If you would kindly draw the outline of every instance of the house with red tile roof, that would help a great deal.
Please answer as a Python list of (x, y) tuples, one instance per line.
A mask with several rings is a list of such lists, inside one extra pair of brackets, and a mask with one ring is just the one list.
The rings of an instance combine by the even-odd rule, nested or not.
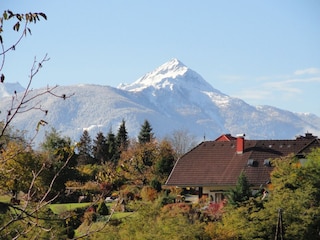
[(223, 194), (229, 189), (235, 186), (241, 172), (244, 172), (253, 190), (266, 188), (270, 181), (270, 174), (273, 168), (271, 162), (272, 159), (283, 157), (293, 154), (302, 160), (314, 147), (320, 147), (320, 139), (310, 133), (306, 133), (305, 136), (299, 136), (292, 140), (249, 140), (245, 139), (245, 134), (241, 134), (234, 137), (229, 134), (222, 135), (213, 141), (204, 141), (187, 153), (178, 159), (173, 169), (166, 182), (165, 186), (173, 186), (183, 188), (193, 188), (197, 189), (199, 193), (199, 197), (206, 196), (215, 202), (219, 202), (224, 198)]

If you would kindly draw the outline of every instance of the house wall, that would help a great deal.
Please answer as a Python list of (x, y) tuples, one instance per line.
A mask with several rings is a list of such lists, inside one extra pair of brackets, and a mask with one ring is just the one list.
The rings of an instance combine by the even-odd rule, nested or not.
[(203, 195), (204, 195), (208, 196), (208, 200), (209, 198), (210, 202), (213, 202), (218, 203), (224, 200), (225, 198), (225, 194), (224, 196), (225, 191), (221, 190), (215, 190), (214, 187), (203, 187)]

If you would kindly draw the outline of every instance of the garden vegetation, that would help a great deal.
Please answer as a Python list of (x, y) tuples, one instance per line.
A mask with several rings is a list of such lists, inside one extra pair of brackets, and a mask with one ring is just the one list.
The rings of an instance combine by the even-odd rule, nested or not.
[[(142, 123), (139, 135), (129, 140), (125, 119), (120, 123), (116, 133), (111, 130), (107, 133), (99, 132), (94, 138), (85, 130), (76, 144), (55, 129), (46, 129), (47, 122), (40, 118), (33, 137), (26, 139), (23, 133), (13, 128), (12, 123), (17, 115), (29, 111), (42, 111), (44, 115), (51, 113), (38, 102), (39, 96), (48, 95), (66, 101), (71, 97), (64, 94), (57, 95), (51, 91), (57, 87), (49, 87), (37, 95), (32, 95), (31, 82), (49, 59), (47, 55), (40, 61), (34, 60), (28, 86), (22, 94), (13, 93), (12, 104), (6, 109), (0, 109), (7, 115), (0, 123), (0, 239), (156, 239), (250, 240), (255, 239), (320, 239), (320, 149), (315, 149), (302, 161), (292, 155), (272, 160), (271, 182), (267, 188), (253, 193), (244, 173), (241, 174), (235, 187), (226, 193), (227, 200), (219, 203), (210, 203), (208, 199), (201, 199), (197, 202), (183, 201), (184, 189), (166, 187), (164, 184), (178, 158), (192, 147), (186, 144), (195, 141), (184, 131), (177, 131), (165, 139), (157, 139), (153, 132), (151, 123), (146, 120)], [(30, 25), (48, 19), (44, 13), (17, 14), (7, 10), (0, 16), (0, 38), (2, 63), (0, 67), (0, 76), (1, 84), (6, 81), (4, 72), (5, 56), (15, 49), (25, 35), (31, 34)], [(4, 25), (13, 21), (12, 30), (20, 34), (16, 42), (5, 45)], [(39, 131), (47, 131), (40, 146), (34, 147), (33, 140)]]

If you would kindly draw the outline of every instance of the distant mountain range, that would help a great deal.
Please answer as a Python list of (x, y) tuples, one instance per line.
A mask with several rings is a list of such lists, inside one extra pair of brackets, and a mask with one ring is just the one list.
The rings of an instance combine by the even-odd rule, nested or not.
[(18, 82), (14, 83), (8, 83), (4, 82), (6, 83), (0, 84), (0, 99), (4, 97), (11, 97), (14, 93), (15, 91), (19, 93), (25, 90)]
[[(41, 98), (41, 107), (50, 110), (46, 116), (41, 111), (31, 111), (17, 116), (13, 124), (16, 129), (28, 131), (29, 135), (34, 133), (39, 120), (43, 119), (49, 124), (41, 130), (36, 140), (37, 144), (43, 140), (44, 132), (52, 127), (60, 131), (63, 136), (68, 136), (77, 142), (84, 129), (88, 130), (92, 138), (95, 138), (97, 132), (102, 131), (106, 135), (111, 129), (115, 134), (123, 118), (130, 137), (136, 137), (145, 119), (149, 121), (157, 138), (168, 136), (174, 131), (181, 130), (186, 130), (200, 141), (204, 139), (214, 139), (224, 133), (230, 133), (234, 135), (245, 132), (247, 139), (291, 139), (298, 135), (310, 132), (316, 135), (320, 133), (320, 118), (313, 114), (294, 113), (271, 106), (252, 106), (240, 99), (231, 97), (214, 88), (197, 73), (186, 66), (177, 59), (173, 59), (128, 85), (121, 84), (118, 88), (98, 85), (86, 85), (61, 86), (54, 90), (59, 95), (64, 94), (69, 95), (75, 93), (72, 97), (64, 100), (48, 95)], [(13, 89), (20, 93), (23, 88), (18, 84), (0, 84), (1, 109), (0, 120), (4, 119), (6, 111), (11, 103)], [(42, 89), (34, 89), (32, 94), (38, 94)]]

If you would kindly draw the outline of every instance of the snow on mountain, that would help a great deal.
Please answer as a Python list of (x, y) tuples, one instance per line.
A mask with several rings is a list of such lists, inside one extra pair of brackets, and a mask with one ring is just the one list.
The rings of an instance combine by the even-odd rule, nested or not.
[[(50, 110), (47, 116), (38, 111), (32, 111), (19, 115), (12, 124), (17, 128), (35, 134), (35, 128), (39, 120), (43, 119), (50, 124), (39, 132), (36, 142), (42, 141), (45, 130), (49, 131), (50, 127), (54, 127), (63, 135), (70, 136), (74, 141), (78, 141), (80, 136), (86, 128), (93, 139), (99, 130), (106, 134), (111, 130), (116, 133), (122, 120), (125, 119), (128, 132), (131, 137), (136, 137), (140, 130), (141, 125), (145, 119), (149, 121), (157, 138), (161, 138), (168, 135), (176, 130), (187, 130), (201, 141), (204, 136), (208, 139), (214, 139), (224, 133), (230, 133), (234, 135), (240, 133), (246, 133), (247, 138), (256, 139), (290, 139), (310, 131), (316, 135), (320, 133), (320, 118), (314, 115), (298, 114), (268, 106), (252, 106), (240, 99), (231, 97), (214, 88), (197, 73), (187, 67), (177, 59), (173, 59), (128, 85), (121, 84), (118, 88), (96, 85), (86, 85), (66, 86), (55, 89), (56, 94), (75, 95), (65, 100), (59, 99), (52, 96), (44, 96), (41, 100), (41, 107)], [(5, 98), (0, 103), (0, 109), (4, 110), (9, 106), (11, 98)], [(35, 89), (32, 94), (38, 94), (42, 89)], [(4, 119), (4, 111), (1, 112), (0, 119)]]
[(147, 89), (152, 89), (154, 93), (156, 90), (163, 89), (173, 90), (176, 87), (181, 87), (183, 86), (188, 89), (194, 88), (202, 90), (215, 91), (212, 86), (208, 83), (197, 73), (185, 66), (182, 62), (177, 59), (172, 59), (172, 60), (162, 65), (153, 71), (147, 74), (139, 79), (133, 83), (128, 85), (122, 85), (118, 88), (125, 90), (135, 92), (139, 92), (143, 91)]
[(20, 92), (24, 91), (24, 88), (18, 83), (7, 83), (5, 82), (0, 84), (0, 98), (5, 97), (11, 96), (15, 92), (19, 93)]

